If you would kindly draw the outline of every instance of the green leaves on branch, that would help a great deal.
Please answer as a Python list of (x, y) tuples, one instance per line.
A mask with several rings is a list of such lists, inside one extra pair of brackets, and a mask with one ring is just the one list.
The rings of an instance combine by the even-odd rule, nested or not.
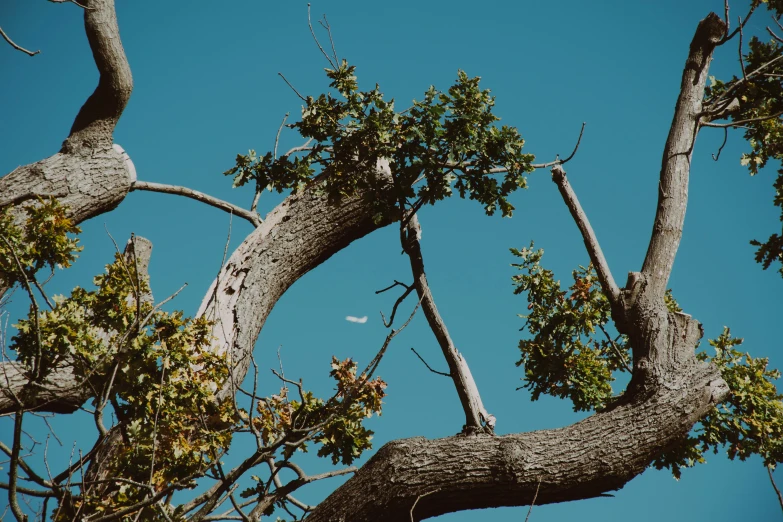
[[(289, 126), (309, 140), (308, 145), (291, 154), (304, 153), (292, 159), (288, 154), (276, 159), (271, 152), (259, 157), (252, 149), (247, 155), (238, 155), (235, 166), (224, 173), (234, 177), (234, 187), (255, 181), (258, 187), (281, 192), (289, 189), (300, 190), (317, 172), (321, 173), (326, 193), (334, 199), (368, 189), (378, 192), (387, 189), (388, 181), (371, 174), (381, 161), (388, 161), (399, 200), (421, 205), (434, 203), (451, 195), (455, 188), (461, 197), (477, 200), (491, 216), (499, 208), (503, 216), (510, 216), (514, 209), (507, 198), (515, 190), (526, 186), (525, 173), (532, 171), (533, 155), (521, 153), (524, 141), (515, 128), (494, 125), (500, 119), (491, 112), (495, 102), (489, 91), (479, 89), (479, 78), (470, 78), (460, 70), (456, 82), (446, 93), (429, 87), (422, 101), (414, 101), (412, 107), (401, 112), (395, 112), (394, 100), (386, 101), (378, 86), (368, 91), (359, 91), (354, 67), (344, 62), (336, 69), (325, 69), (331, 87), (337, 90), (339, 98), (325, 93), (316, 98), (307, 97), (300, 121)], [(384, 198), (377, 198), (378, 213), (386, 213), (391, 209), (383, 207)], [(495, 174), (489, 173), (493, 169), (503, 171)], [(420, 178), (423, 183), (413, 186)]]
[[(379, 378), (369, 380), (365, 374), (356, 377), (357, 364), (350, 359), (340, 361), (333, 356), (330, 375), (337, 382), (337, 390), (334, 396), (327, 400), (316, 398), (311, 392), (300, 389), (300, 400), (289, 399), (289, 389), (284, 386), (279, 394), (259, 401), (257, 407), (259, 415), (251, 421), (267, 446), (287, 438), (299, 441), (304, 436), (320, 445), (318, 456), (331, 458), (333, 464), (350, 464), (366, 450), (371, 448), (372, 431), (365, 428), (362, 422), (374, 414), (380, 415), (386, 383)], [(296, 448), (307, 452), (307, 444), (291, 445), (284, 450), (284, 456), (287, 460)]]
[(720, 448), (725, 448), (730, 459), (744, 460), (754, 454), (761, 456), (765, 466), (773, 467), (783, 461), (783, 397), (772, 382), (780, 378), (780, 371), (768, 369), (768, 358), (755, 358), (736, 349), (744, 340), (730, 336), (730, 329), (725, 327), (720, 336), (708, 342), (715, 350), (713, 357), (703, 352), (696, 354), (701, 360), (713, 362), (720, 370), (723, 378), (731, 390), (731, 394), (727, 400), (713, 409), (695, 428), (693, 434), (676, 447), (662, 455), (654, 464), (657, 469), (670, 468), (675, 478), (680, 479), (681, 468), (690, 467), (705, 460), (703, 454), (709, 451), (717, 453)]
[[(524, 387), (530, 390), (534, 401), (544, 394), (571, 400), (576, 411), (604, 408), (611, 399), (614, 372), (629, 365), (630, 347), (624, 335), (611, 340), (605, 330), (611, 311), (593, 269), (581, 267), (573, 272), (574, 283), (565, 291), (551, 272), (540, 265), (544, 250), (534, 250), (532, 242), (529, 248), (510, 250), (521, 262), (512, 265), (522, 272), (511, 278), (516, 286), (515, 293), (527, 293), (529, 314), (522, 316), (530, 338), (519, 341), (521, 357), (517, 364), (525, 367)], [(743, 460), (754, 454), (760, 455), (768, 467), (783, 462), (783, 395), (779, 394), (773, 382), (780, 377), (780, 371), (768, 369), (768, 359), (753, 357), (736, 349), (743, 341), (732, 337), (725, 327), (719, 338), (708, 341), (716, 353), (711, 356), (701, 351), (696, 358), (716, 365), (731, 391), (729, 398), (711, 411), (679, 445), (666, 451), (651, 464), (658, 469), (669, 468), (678, 480), (682, 469), (704, 461), (704, 453), (725, 447), (729, 457)], [(668, 311), (675, 314), (682, 311), (669, 290), (664, 297)]]
[[(735, 76), (725, 83), (712, 77), (706, 92), (705, 105), (715, 110), (728, 110), (731, 101), (738, 105), (726, 116), (733, 122), (738, 122), (744, 130), (744, 136), (750, 146), (750, 150), (742, 155), (740, 163), (748, 168), (751, 175), (755, 175), (772, 160), (783, 161), (783, 120), (780, 115), (783, 110), (783, 46), (775, 40), (765, 43), (754, 37), (749, 41), (749, 53), (743, 58), (745, 72), (742, 77)], [(754, 239), (751, 244), (757, 247), (756, 259), (766, 270), (774, 262), (783, 263), (783, 234), (772, 234), (765, 243)], [(775, 191), (774, 204), (781, 208), (781, 220), (783, 224), (783, 169), (779, 169), (774, 183)], [(783, 2), (767, 2), (768, 8), (779, 14), (783, 11)], [(783, 277), (783, 265), (779, 271)]]
[(605, 406), (612, 396), (613, 372), (629, 364), (628, 347), (625, 337), (613, 339), (606, 333), (605, 326), (610, 320), (610, 305), (600, 289), (600, 283), (592, 266), (581, 267), (573, 272), (574, 284), (567, 290), (561, 289), (560, 282), (554, 279), (554, 274), (540, 265), (544, 250), (534, 250), (532, 242), (530, 248), (510, 249), (522, 262), (512, 265), (523, 273), (511, 277), (516, 286), (515, 294), (527, 292), (529, 314), (520, 316), (526, 319), (525, 327), (532, 338), (519, 341), (521, 357), (517, 364), (525, 367), (524, 387), (530, 390), (533, 400), (537, 400), (542, 393), (571, 400), (575, 411), (599, 409)]
[(27, 216), (24, 223), (20, 227), (15, 224), (9, 207), (0, 210), (0, 279), (9, 285), (27, 280), (32, 280), (33, 275), (44, 266), (66, 268), (71, 266), (76, 257), (76, 253), (83, 249), (78, 244), (78, 239), (68, 235), (77, 234), (81, 231), (66, 215), (66, 210), (55, 198), (48, 201), (39, 198), (35, 204), (25, 206), (24, 211)]

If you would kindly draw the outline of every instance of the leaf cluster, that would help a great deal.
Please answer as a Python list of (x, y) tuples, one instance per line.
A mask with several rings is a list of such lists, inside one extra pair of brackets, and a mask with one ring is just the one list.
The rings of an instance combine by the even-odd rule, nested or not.
[[(258, 157), (253, 149), (246, 155), (238, 155), (235, 166), (223, 173), (234, 177), (234, 186), (240, 186), (255, 180), (257, 187), (281, 192), (288, 189), (299, 190), (319, 171), (324, 190), (332, 200), (354, 194), (359, 190), (385, 191), (390, 181), (371, 174), (381, 162), (389, 162), (397, 202), (415, 200), (414, 205), (432, 204), (451, 195), (455, 188), (461, 197), (477, 200), (491, 216), (499, 207), (503, 216), (510, 216), (515, 209), (507, 199), (513, 191), (526, 186), (525, 174), (531, 171), (532, 155), (521, 153), (524, 141), (514, 127), (494, 125), (500, 119), (492, 113), (495, 101), (489, 90), (480, 90), (478, 77), (470, 78), (460, 70), (455, 84), (444, 93), (430, 86), (422, 101), (414, 101), (412, 107), (396, 113), (394, 100), (386, 101), (378, 86), (368, 91), (359, 90), (354, 66), (343, 61), (336, 69), (325, 69), (331, 85), (339, 95), (325, 94), (305, 99), (301, 121), (290, 125), (312, 144), (297, 152), (305, 152), (304, 156), (283, 155), (277, 159), (272, 152)], [(383, 203), (387, 198), (377, 198), (377, 221), (390, 211)], [(490, 170), (498, 167), (506, 173), (499, 180)]]
[(530, 337), (519, 342), (521, 357), (516, 364), (525, 368), (524, 387), (531, 391), (532, 399), (537, 400), (542, 393), (571, 400), (575, 411), (599, 409), (605, 406), (612, 396), (613, 372), (627, 365), (628, 355), (627, 341), (623, 336), (613, 339), (606, 333), (605, 326), (610, 321), (610, 304), (601, 291), (597, 276), (592, 266), (580, 267), (572, 273), (574, 283), (567, 290), (563, 290), (551, 271), (540, 266), (543, 250), (535, 250), (532, 242), (529, 248), (511, 249), (512, 254), (519, 258), (521, 262), (511, 265), (523, 272), (512, 277), (515, 287), (514, 294), (527, 293), (528, 314), (519, 316), (527, 320), (524, 327)]
[[(319, 445), (318, 456), (331, 458), (333, 464), (350, 464), (366, 450), (371, 448), (372, 431), (363, 426), (363, 422), (374, 414), (381, 414), (386, 384), (381, 378), (369, 379), (363, 374), (356, 376), (357, 364), (349, 358), (341, 361), (332, 357), (330, 376), (336, 381), (336, 394), (327, 400), (315, 397), (313, 393), (300, 388), (300, 400), (290, 399), (288, 388), (284, 386), (278, 394), (259, 401), (257, 405), (258, 416), (253, 419), (254, 426), (260, 433), (265, 444), (269, 445), (286, 438), (294, 440), (306, 439), (313, 440)], [(303, 440), (301, 444), (289, 445), (283, 453), (287, 460), (295, 450), (307, 451), (307, 443)]]
[(24, 206), (25, 218), (24, 223), (16, 224), (10, 206), (0, 210), (0, 277), (6, 284), (11, 285), (18, 282), (31, 281), (35, 273), (47, 265), (52, 271), (55, 267), (66, 268), (71, 266), (81, 248), (78, 244), (78, 239), (69, 235), (80, 233), (80, 229), (67, 216), (66, 209), (54, 198), (47, 200), (38, 198), (36, 203)]
[[(744, 130), (744, 137), (750, 146), (750, 150), (742, 155), (740, 163), (748, 168), (751, 175), (755, 175), (772, 160), (783, 161), (783, 120), (780, 115), (783, 111), (783, 45), (774, 39), (766, 43), (754, 36), (749, 42), (749, 51), (743, 58), (744, 73), (742, 77), (734, 76), (728, 83), (710, 77), (711, 85), (706, 88), (705, 105), (719, 110), (734, 102), (736, 106), (727, 117), (733, 122), (738, 122)], [(773, 262), (783, 263), (783, 234), (773, 234), (765, 241), (754, 240), (750, 243), (757, 248), (755, 258), (766, 270)], [(775, 194), (773, 201), (775, 205), (781, 208), (781, 223), (783, 223), (783, 169), (779, 168), (774, 182)], [(783, 11), (783, 2), (769, 2), (767, 7), (780, 15)], [(779, 270), (783, 277), (783, 265)]]
[(705, 461), (704, 454), (709, 451), (717, 454), (720, 448), (725, 448), (730, 459), (744, 460), (754, 454), (762, 457), (765, 466), (773, 467), (783, 461), (783, 398), (772, 381), (779, 379), (781, 374), (778, 370), (768, 369), (768, 358), (755, 358), (736, 349), (744, 340), (732, 337), (729, 328), (725, 327), (719, 337), (708, 342), (714, 349), (714, 356), (701, 351), (697, 355), (700, 359), (715, 364), (731, 390), (729, 398), (710, 412), (686, 439), (656, 460), (654, 465), (657, 469), (670, 468), (675, 478), (680, 479), (681, 469)]
[[(75, 289), (69, 297), (55, 296), (53, 309), (36, 314), (34, 309), (16, 325), (18, 332), (12, 339), (11, 348), (17, 352), (19, 361), (28, 367), (31, 379), (44, 383), (54, 368), (68, 363), (79, 380), (96, 389), (95, 407), (101, 409), (110, 403), (125, 441), (104, 465), (111, 476), (145, 484), (150, 483), (158, 490), (180, 483), (183, 479), (203, 472), (227, 449), (232, 437), (236, 414), (231, 401), (217, 401), (216, 392), (229, 375), (223, 355), (214, 352), (211, 333), (212, 323), (202, 318), (188, 319), (180, 312), (163, 312), (141, 297), (150, 291), (146, 281), (138, 276), (134, 263), (126, 263), (118, 253), (113, 264), (107, 265), (105, 273), (94, 278), (95, 290)], [(82, 502), (93, 503), (96, 509), (109, 510), (140, 501), (147, 493), (146, 489), (123, 483), (103, 492), (101, 498), (84, 498)]]

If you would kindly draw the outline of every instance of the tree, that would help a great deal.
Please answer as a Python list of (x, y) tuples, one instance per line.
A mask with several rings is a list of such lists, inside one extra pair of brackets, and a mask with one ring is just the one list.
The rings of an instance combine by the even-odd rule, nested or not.
[[(429, 90), (412, 108), (398, 114), (378, 90), (361, 90), (354, 80), (354, 65), (342, 62), (328, 44), (322, 45), (334, 97), (308, 98), (296, 130), (312, 141), (297, 155), (240, 155), (230, 171), (236, 185), (294, 191), (263, 220), (235, 205), (209, 200), (256, 225), (226, 262), (193, 322), (153, 307), (146, 276), (148, 244), (137, 238), (100, 281), (98, 292), (83, 291), (54, 302), (47, 316), (32, 273), (48, 264), (69, 265), (73, 225), (113, 209), (130, 191), (164, 189), (132, 178), (133, 167), (113, 143), (114, 130), (133, 86), (114, 23), (113, 1), (85, 3), (85, 27), (101, 76), (97, 89), (78, 114), (60, 154), (20, 168), (0, 179), (4, 209), (4, 279), (39, 302), (13, 342), (20, 360), (5, 364), (4, 411), (14, 413), (14, 439), (9, 445), (9, 502), (18, 518), (22, 508), (11, 501), (25, 493), (18, 476), (39, 477), (20, 455), (23, 424), (33, 411), (71, 412), (90, 398), (99, 433), (95, 451), (87, 454), (73, 495), (50, 483), (76, 480), (73, 472), (31, 484), (34, 491), (54, 491), (59, 517), (119, 517), (139, 512), (146, 518), (179, 516), (159, 506), (172, 490), (188, 486), (190, 477), (208, 471), (216, 476), (214, 488), (190, 503), (202, 517), (230, 490), (234, 471), (217, 467), (231, 429), (255, 433), (259, 450), (243, 456), (239, 471), (266, 464), (287, 483), (263, 477), (245, 493), (257, 515), (287, 500), (286, 494), (306, 483), (287, 449), (306, 435), (320, 440), (319, 451), (348, 465), (368, 444), (362, 417), (378, 410), (384, 383), (369, 375), (401, 326), (399, 317), (381, 350), (363, 374), (342, 357), (331, 363), (339, 393), (312, 395), (278, 370), (282, 391), (257, 401), (245, 413), (233, 408), (238, 382), (254, 365), (250, 353), (270, 310), (292, 283), (355, 240), (385, 227), (399, 229), (389, 237), (410, 261), (414, 284), (393, 287), (418, 296), (421, 310), (443, 351), (465, 415), (448, 439), (406, 439), (389, 443), (307, 517), (311, 520), (387, 520), (422, 518), (469, 508), (552, 503), (594, 497), (619, 488), (654, 462), (676, 469), (699, 457), (700, 448), (728, 443), (730, 454), (761, 454), (768, 465), (779, 461), (780, 399), (762, 360), (741, 358), (730, 350), (735, 343), (729, 332), (713, 334), (720, 355), (706, 365), (693, 352), (701, 334), (699, 322), (680, 311), (666, 290), (684, 221), (693, 142), (702, 126), (745, 125), (752, 148), (743, 161), (753, 168), (777, 157), (776, 44), (766, 47), (745, 38), (751, 52), (735, 80), (708, 81), (710, 59), (716, 47), (736, 46), (744, 32), (728, 31), (723, 16), (711, 15), (698, 24), (687, 59), (659, 181), (656, 222), (643, 267), (620, 289), (564, 173), (565, 159), (545, 162), (580, 230), (593, 266), (577, 270), (570, 292), (560, 291), (535, 248), (516, 249), (518, 290), (527, 293), (529, 335), (519, 345), (531, 391), (570, 397), (577, 409), (599, 409), (598, 413), (563, 429), (493, 436), (493, 419), (484, 408), (464, 357), (456, 351), (426, 280), (416, 211), (447, 196), (451, 187), (480, 202), (487, 212), (511, 213), (510, 193), (521, 186), (535, 165), (515, 128), (495, 127), (490, 96), (470, 75), (460, 74), (451, 90)], [(615, 398), (607, 387), (613, 371), (628, 365), (633, 374), (625, 394)], [(759, 261), (773, 263), (777, 238), (759, 244)], [(682, 443), (694, 424), (702, 419), (699, 446)], [(173, 439), (186, 432), (186, 443), (200, 444), (196, 451)], [(718, 404), (726, 404), (735, 417), (720, 417)], [(100, 430), (113, 412), (118, 426)], [(503, 182), (495, 184), (486, 172), (494, 168)], [(752, 419), (732, 431), (733, 418)], [(222, 359), (231, 353), (230, 379)], [(744, 410), (743, 396), (758, 410)]]

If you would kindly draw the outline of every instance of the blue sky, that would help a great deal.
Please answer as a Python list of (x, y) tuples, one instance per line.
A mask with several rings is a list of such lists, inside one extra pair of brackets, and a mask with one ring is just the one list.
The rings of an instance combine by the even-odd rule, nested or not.
[[(581, 148), (565, 170), (593, 224), (618, 284), (641, 265), (652, 227), (661, 153), (671, 119), (688, 46), (698, 21), (712, 10), (722, 13), (722, 0), (636, 2), (430, 1), (364, 2), (344, 0), (314, 2), (314, 17), (326, 12), (333, 29), (338, 54), (356, 66), (361, 87), (378, 85), (403, 108), (431, 85), (446, 89), (462, 68), (497, 96), (496, 112), (505, 124), (517, 126), (527, 142), (525, 149), (543, 162), (570, 152), (582, 122), (588, 122)], [(234, 189), (222, 175), (239, 152), (269, 150), (284, 113), (297, 117), (302, 103), (277, 75), (281, 71), (302, 94), (317, 94), (327, 89), (322, 58), (307, 29), (306, 2), (117, 1), (120, 29), (136, 88), (114, 135), (135, 163), (139, 179), (187, 186), (248, 207), (252, 198), (250, 189)], [(497, 416), (500, 434), (563, 426), (579, 419), (567, 403), (548, 398), (531, 404), (527, 391), (515, 391), (523, 371), (514, 365), (526, 302), (512, 293), (509, 247), (527, 246), (532, 239), (547, 252), (543, 260), (565, 283), (576, 266), (589, 262), (581, 238), (547, 172), (532, 173), (529, 190), (513, 195), (514, 218), (486, 217), (478, 204), (455, 199), (421, 211), (425, 260), (434, 296), (456, 344), (470, 364), (488, 410)], [(700, 134), (694, 155), (688, 212), (681, 246), (670, 284), (682, 307), (704, 324), (706, 337), (716, 337), (727, 324), (754, 356), (768, 356), (773, 367), (783, 368), (781, 306), (783, 282), (775, 270), (764, 272), (753, 260), (752, 238), (763, 239), (780, 227), (772, 202), (772, 171), (750, 178), (738, 162), (745, 143), (733, 133), (718, 163), (710, 158), (722, 141), (722, 132), (706, 130)], [(411, 281), (392, 227), (360, 240), (296, 283), (272, 311), (256, 348), (264, 394), (279, 387), (265, 368), (276, 367), (279, 345), (286, 372), (325, 396), (331, 389), (328, 364), (332, 355), (356, 358), (362, 366), (376, 353), (386, 335), (378, 311), (389, 311), (395, 297), (373, 293), (396, 280)], [(55, 153), (97, 79), (77, 6), (7, 0), (0, 4), (0, 25), (20, 45), (43, 52), (32, 59), (0, 44), (0, 174)], [(74, 285), (88, 285), (114, 252), (106, 230), (122, 244), (132, 231), (153, 241), (152, 286), (158, 300), (189, 284), (172, 305), (193, 315), (219, 267), (229, 225), (228, 215), (193, 201), (168, 195), (134, 192), (114, 211), (82, 224), (85, 251), (76, 266), (52, 280), (49, 291), (66, 294)], [(632, 513), (635, 521), (770, 520), (781, 512), (760, 461), (732, 462), (719, 453), (675, 482), (667, 471), (648, 470), (611, 498), (535, 508), (533, 522), (620, 520)], [(409, 436), (444, 437), (460, 431), (463, 417), (451, 382), (428, 372), (409, 349), (414, 346), (436, 369), (446, 367), (421, 315), (394, 341), (378, 372), (390, 384), (382, 418), (373, 421), (376, 448), (388, 440)], [(94, 435), (91, 421), (53, 420), (65, 447), (58, 450), (65, 461), (74, 438), (84, 447)], [(437, 520), (503, 522), (523, 519), (526, 508), (450, 514)], [(737, 71), (736, 46), (718, 50), (711, 74), (725, 78)], [(230, 235), (233, 249), (251, 229), (249, 225), (235, 219)], [(301, 497), (317, 503), (335, 484), (318, 484)], [(264, 193), (260, 204), (262, 215), (280, 201), (280, 196)], [(238, 439), (229, 459), (239, 459), (250, 441)], [(10, 310), (14, 320), (26, 307), (19, 292)], [(760, 33), (769, 19), (759, 12), (749, 30)], [(282, 149), (301, 143), (290, 131), (281, 138)], [(346, 315), (370, 317), (364, 325), (345, 321)], [(307, 459), (308, 470), (324, 469), (328, 463)], [(9, 419), (0, 419), (0, 433), (9, 433)], [(45, 430), (36, 428), (31, 435), (45, 440)], [(745, 6), (737, 1), (732, 14), (744, 13)]]

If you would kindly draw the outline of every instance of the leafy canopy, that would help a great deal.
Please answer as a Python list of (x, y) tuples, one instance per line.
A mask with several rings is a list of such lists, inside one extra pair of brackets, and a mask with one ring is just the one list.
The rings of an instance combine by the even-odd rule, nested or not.
[[(525, 173), (532, 171), (533, 155), (521, 153), (524, 141), (514, 127), (494, 125), (500, 119), (492, 113), (495, 101), (489, 90), (479, 89), (479, 78), (470, 78), (460, 70), (455, 84), (444, 93), (430, 86), (423, 98), (404, 111), (396, 112), (394, 100), (386, 101), (378, 86), (368, 92), (359, 90), (354, 66), (344, 61), (335, 69), (325, 69), (331, 87), (337, 90), (339, 98), (328, 94), (306, 98), (301, 120), (291, 125), (309, 142), (300, 151), (305, 155), (292, 157), (294, 152), (276, 158), (271, 151), (260, 157), (252, 150), (246, 155), (237, 155), (235, 166), (224, 173), (233, 176), (235, 188), (254, 180), (259, 189), (300, 191), (320, 171), (324, 191), (333, 199), (355, 194), (357, 190), (385, 191), (390, 180), (372, 174), (380, 162), (389, 162), (396, 201), (418, 206), (431, 204), (450, 196), (455, 188), (460, 196), (479, 201), (490, 216), (499, 208), (503, 216), (510, 216), (514, 209), (507, 197), (516, 189), (526, 187)], [(391, 210), (383, 204), (388, 198), (376, 198), (376, 220), (380, 221)], [(501, 180), (493, 173), (493, 169), (504, 171)]]

